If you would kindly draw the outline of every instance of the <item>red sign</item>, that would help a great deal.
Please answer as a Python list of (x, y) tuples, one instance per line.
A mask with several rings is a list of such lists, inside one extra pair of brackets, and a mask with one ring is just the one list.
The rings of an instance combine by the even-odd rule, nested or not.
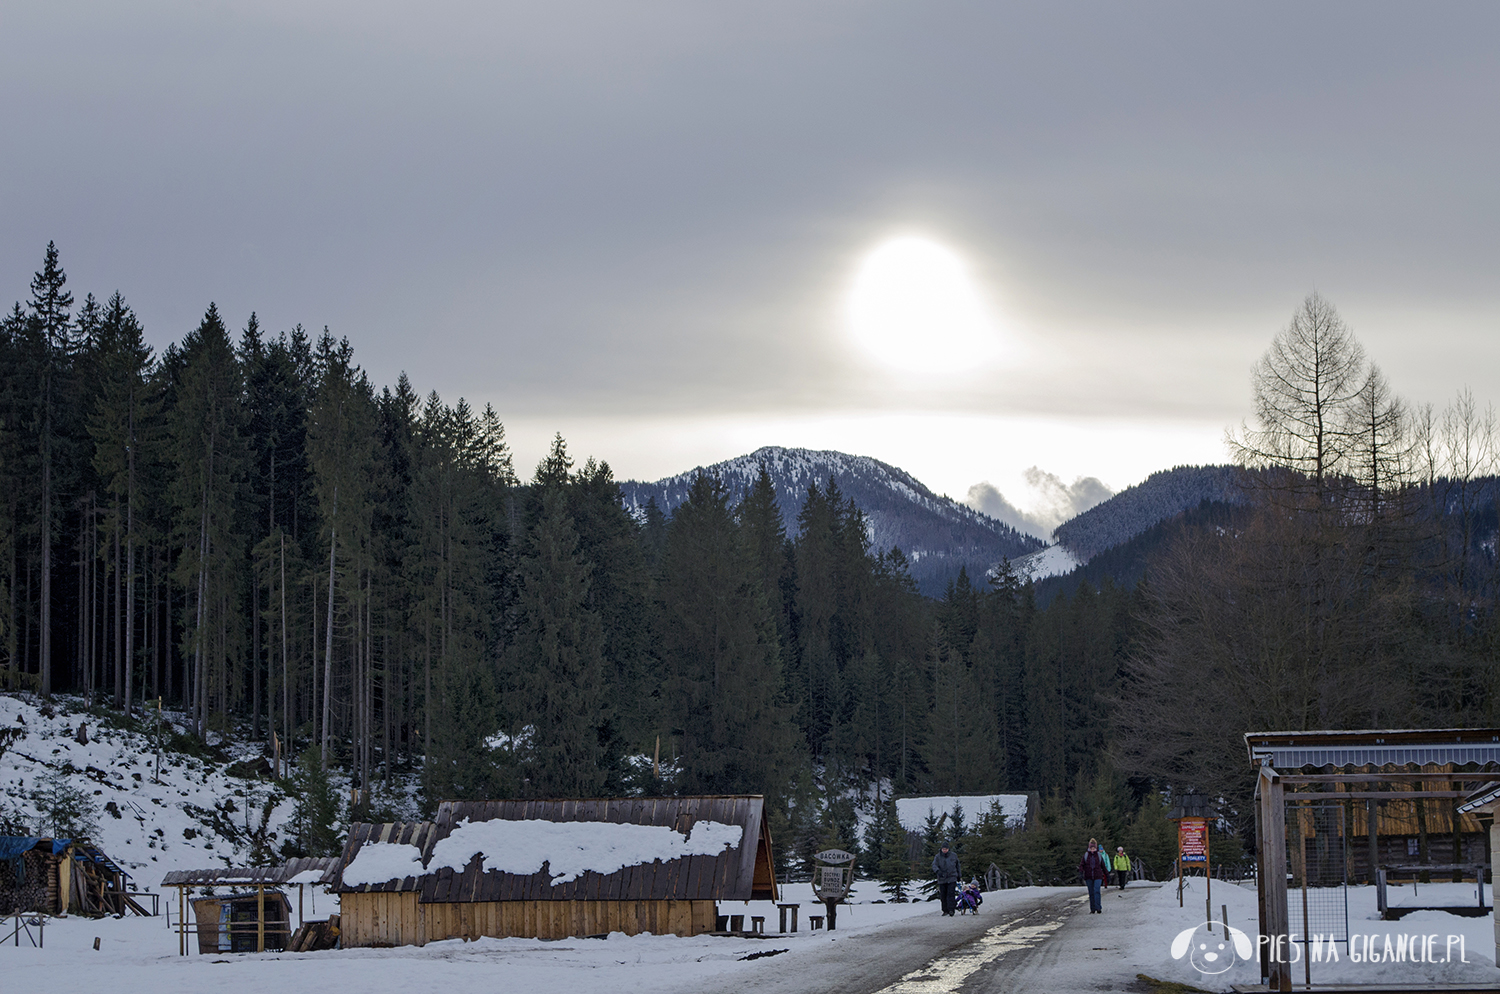
[(1206, 818), (1184, 818), (1179, 821), (1179, 853), (1183, 862), (1207, 862), (1208, 854), (1207, 822)]

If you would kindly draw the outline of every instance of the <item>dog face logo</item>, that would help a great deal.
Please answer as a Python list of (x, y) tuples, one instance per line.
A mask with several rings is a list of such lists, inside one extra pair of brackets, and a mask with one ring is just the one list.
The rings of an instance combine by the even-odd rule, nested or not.
[(1181, 959), (1186, 955), (1193, 968), (1206, 975), (1213, 975), (1225, 972), (1241, 961), (1247, 961), (1254, 956), (1254, 947), (1248, 935), (1237, 928), (1229, 927), (1226, 938), (1224, 924), (1206, 923), (1193, 928), (1185, 929), (1176, 936), (1171, 946), (1172, 959)]

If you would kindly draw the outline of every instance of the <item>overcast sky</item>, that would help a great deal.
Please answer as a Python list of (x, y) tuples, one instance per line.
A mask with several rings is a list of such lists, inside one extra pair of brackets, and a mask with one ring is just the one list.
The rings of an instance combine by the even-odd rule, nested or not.
[[(1030, 465), (1064, 480), (1094, 475), (1116, 490), (1175, 463), (1223, 461), (1223, 429), (1249, 414), (1248, 368), (1311, 289), (1331, 299), (1403, 395), (1440, 405), (1465, 383), (1486, 403), (1496, 399), (1500, 332), (1500, 4), (1469, 4), (775, 3), (216, 2), (32, 3), (0, 2), (0, 294), (22, 299), (48, 239), (56, 239), (75, 294), (123, 291), (159, 348), (193, 328), (211, 300), (238, 329), (253, 309), (272, 332), (300, 324), (348, 336), (377, 383), (407, 371), (419, 390), (497, 406), (526, 474), (556, 430), (627, 478), (655, 478), (771, 444), (840, 448), (893, 462), (954, 497), (985, 479), (1022, 505)], [(853, 343), (844, 311), (862, 259), (889, 238), (917, 235), (955, 254), (990, 320), (999, 351), (990, 365), (919, 377), (877, 362)]]

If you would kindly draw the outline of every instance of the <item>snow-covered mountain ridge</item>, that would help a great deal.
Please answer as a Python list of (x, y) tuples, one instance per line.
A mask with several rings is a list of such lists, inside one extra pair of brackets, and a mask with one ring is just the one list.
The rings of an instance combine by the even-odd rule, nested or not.
[(798, 516), (810, 485), (826, 486), (829, 479), (866, 514), (872, 547), (880, 552), (899, 547), (911, 562), (911, 573), (925, 593), (937, 595), (962, 566), (977, 578), (1005, 558), (1016, 559), (1041, 549), (1044, 544), (991, 517), (947, 497), (936, 494), (906, 471), (873, 458), (834, 451), (767, 446), (745, 455), (652, 482), (625, 481), (620, 484), (626, 509), (640, 516), (650, 498), (668, 515), (685, 500), (694, 478), (701, 473), (718, 476), (735, 503), (751, 488), (763, 464), (769, 472), (788, 534), (796, 534)]

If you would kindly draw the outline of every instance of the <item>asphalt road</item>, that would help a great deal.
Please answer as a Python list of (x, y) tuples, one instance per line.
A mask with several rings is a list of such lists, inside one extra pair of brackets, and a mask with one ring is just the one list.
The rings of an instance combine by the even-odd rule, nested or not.
[(917, 916), (839, 939), (814, 958), (803, 956), (766, 960), (763, 969), (726, 976), (723, 985), (704, 984), (701, 990), (766, 994), (802, 994), (809, 991), (837, 994), (993, 994), (1012, 991), (1038, 992), (1139, 991), (1133, 972), (1112, 969), (1110, 950), (1125, 935), (1129, 905), (1145, 891), (1115, 892), (1104, 916), (1088, 916), (1082, 888), (1025, 891), (989, 895), (981, 915), (947, 919), (938, 914)]

